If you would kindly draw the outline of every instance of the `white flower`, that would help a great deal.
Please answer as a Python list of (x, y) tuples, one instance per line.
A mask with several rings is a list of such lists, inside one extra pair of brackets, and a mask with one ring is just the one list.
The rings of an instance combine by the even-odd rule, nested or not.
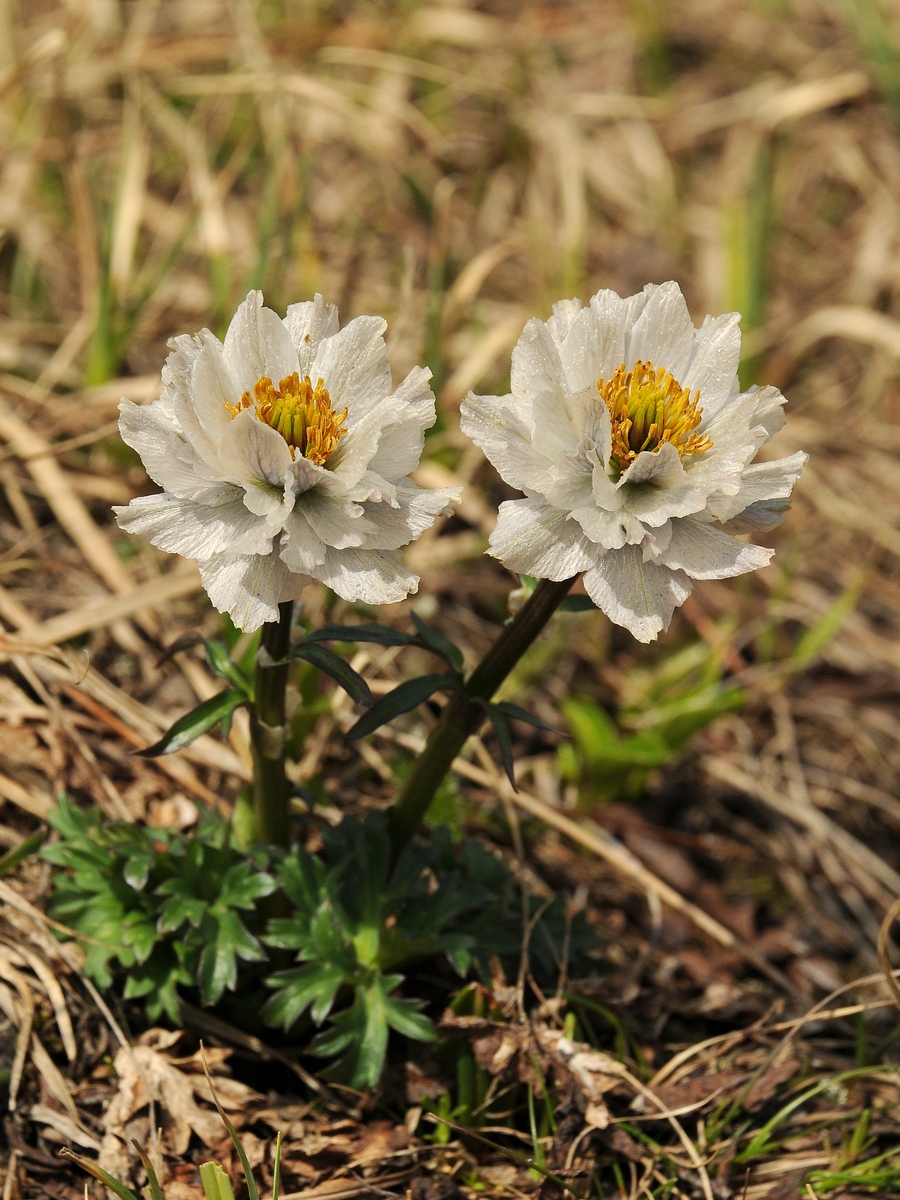
[(599, 291), (585, 308), (578, 300), (558, 302), (549, 321), (529, 320), (513, 352), (510, 396), (468, 396), (462, 407), (462, 428), (485, 453), (506, 482), (524, 492), (527, 498), (503, 503), (489, 550), (513, 571), (559, 581), (583, 572), (586, 591), (607, 616), (642, 641), (652, 641), (692, 590), (691, 579), (721, 579), (764, 567), (774, 551), (735, 540), (734, 534), (770, 529), (779, 523), (806, 454), (750, 465), (760, 447), (784, 424), (784, 398), (774, 386), (740, 391), (737, 375), (740, 348), (739, 313), (709, 318), (696, 330), (677, 283), (665, 283), (623, 300), (613, 291)]
[(458, 494), (451, 489), (421, 490), (408, 476), (418, 466), (425, 434), (436, 418), (429, 371), (416, 367), (394, 392), (382, 334), (387, 324), (380, 317), (360, 316), (339, 331), (337, 310), (321, 298), (290, 306), (283, 321), (263, 304), (261, 292), (251, 292), (236, 312), (222, 344), (209, 330), (174, 338), (162, 375), (164, 386), (161, 399), (144, 408), (122, 399), (120, 426), (122, 438), (139, 453), (149, 474), (165, 490), (116, 509), (119, 526), (166, 551), (198, 559), (203, 583), (213, 604), (246, 631), (278, 618), (278, 603), (297, 598), (312, 578), (323, 581), (345, 599), (377, 604), (396, 602), (417, 589), (418, 579), (401, 565), (399, 549), (418, 537)]

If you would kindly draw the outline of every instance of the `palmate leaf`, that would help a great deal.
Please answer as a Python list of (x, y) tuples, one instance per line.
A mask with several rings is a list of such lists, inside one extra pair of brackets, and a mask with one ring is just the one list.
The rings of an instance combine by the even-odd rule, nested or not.
[(377, 701), (346, 733), (348, 739), (357, 739), (370, 733), (402, 714), (415, 708), (439, 690), (447, 688), (457, 690), (463, 686), (463, 679), (458, 671), (427, 675), (406, 681)]
[(373, 697), (367, 683), (346, 661), (327, 648), (316, 643), (301, 642), (292, 652), (292, 656), (306, 661), (333, 679), (358, 704), (369, 707), (373, 702)]
[(264, 1017), (269, 1024), (288, 1029), (309, 1007), (311, 1019), (319, 1025), (330, 1013), (339, 989), (346, 980), (347, 974), (342, 965), (328, 962), (313, 962), (297, 969), (279, 972), (267, 979), (265, 984), (277, 989), (276, 994), (265, 1004)]
[(219, 1001), (226, 990), (234, 990), (237, 980), (237, 958), (247, 961), (259, 961), (265, 959), (265, 953), (257, 939), (249, 932), (235, 911), (227, 909), (223, 911), (209, 910), (196, 935), (201, 946), (197, 981), (205, 1004), (213, 1004)]
[(246, 694), (234, 689), (227, 689), (197, 706), (174, 723), (158, 742), (136, 753), (142, 757), (153, 758), (176, 751), (190, 744), (200, 736), (208, 732), (221, 722), (224, 733), (230, 725), (230, 719), (236, 709), (247, 703)]

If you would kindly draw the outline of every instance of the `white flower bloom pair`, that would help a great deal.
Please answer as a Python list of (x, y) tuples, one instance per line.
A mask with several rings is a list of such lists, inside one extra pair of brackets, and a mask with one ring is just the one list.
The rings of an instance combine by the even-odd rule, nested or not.
[[(549, 322), (529, 321), (513, 353), (511, 395), (466, 398), (461, 427), (524, 499), (503, 503), (489, 549), (511, 570), (556, 581), (584, 572), (586, 591), (605, 613), (644, 642), (654, 638), (691, 591), (691, 579), (725, 578), (764, 566), (773, 552), (735, 540), (734, 535), (777, 525), (806, 455), (750, 466), (761, 445), (783, 424), (783, 396), (772, 387), (740, 393), (737, 377), (740, 342), (737, 313), (708, 320), (696, 330), (678, 286), (670, 282), (625, 299), (603, 290), (584, 308), (578, 300), (558, 303)], [(117, 509), (119, 525), (162, 548), (199, 559), (203, 583), (213, 603), (246, 630), (277, 618), (277, 603), (297, 597), (311, 578), (321, 579), (345, 599), (377, 604), (397, 601), (416, 589), (418, 580), (400, 565), (399, 549), (420, 535), (458, 493), (418, 488), (408, 477), (417, 465), (435, 410), (427, 371), (416, 368), (393, 393), (379, 317), (358, 317), (339, 332), (336, 309), (320, 299), (292, 306), (282, 322), (253, 292), (235, 314), (223, 345), (208, 331), (172, 340), (161, 399), (144, 409), (123, 400), (120, 429), (164, 492)]]

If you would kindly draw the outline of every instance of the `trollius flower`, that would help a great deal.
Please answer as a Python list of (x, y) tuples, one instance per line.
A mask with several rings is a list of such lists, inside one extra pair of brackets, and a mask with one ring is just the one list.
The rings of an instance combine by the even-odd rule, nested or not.
[(625, 299), (610, 291), (599, 291), (585, 307), (577, 299), (556, 304), (550, 321), (529, 320), (512, 354), (512, 393), (503, 397), (469, 395), (462, 405), (462, 428), (482, 449), (506, 482), (524, 492), (526, 498), (502, 503), (489, 551), (513, 571), (558, 581), (583, 572), (586, 591), (611, 620), (629, 629), (640, 641), (650, 641), (669, 624), (673, 610), (689, 596), (693, 580), (731, 577), (765, 566), (774, 551), (737, 540), (736, 534), (767, 530), (779, 523), (806, 454), (753, 465), (758, 449), (782, 426), (784, 397), (772, 386), (741, 392), (737, 376), (740, 349), (739, 314), (709, 317), (696, 329), (677, 283), (666, 283)]
[(361, 316), (339, 330), (337, 309), (317, 295), (313, 301), (290, 306), (283, 320), (263, 305), (261, 292), (251, 292), (235, 314), (222, 344), (209, 330), (174, 338), (163, 372), (163, 396), (148, 407), (122, 400), (120, 426), (123, 439), (139, 453), (150, 476), (165, 490), (116, 509), (119, 526), (166, 551), (198, 559), (203, 583), (214, 605), (246, 631), (278, 618), (278, 603), (297, 598), (311, 579), (320, 579), (345, 599), (377, 604), (395, 602), (416, 590), (418, 579), (401, 565), (399, 551), (426, 529), (457, 495), (452, 489), (421, 489), (408, 477), (418, 464), (426, 430), (436, 418), (428, 371), (418, 367), (392, 392), (381, 317)]

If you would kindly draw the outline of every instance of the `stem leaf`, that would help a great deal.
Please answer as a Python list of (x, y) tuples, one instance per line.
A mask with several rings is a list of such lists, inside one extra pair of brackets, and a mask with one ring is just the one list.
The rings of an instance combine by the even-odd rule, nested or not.
[(330, 676), (356, 703), (367, 707), (373, 704), (374, 699), (367, 683), (348, 663), (326, 647), (313, 643), (302, 643), (294, 650), (294, 656), (310, 663), (320, 671)]
[(413, 612), (412, 619), (418, 633), (418, 640), (429, 649), (447, 662), (449, 666), (457, 671), (462, 672), (464, 665), (463, 655), (459, 648), (445, 637), (428, 626), (419, 615)]
[(463, 683), (461, 675), (456, 671), (439, 674), (430, 674), (406, 681), (376, 702), (351, 728), (347, 733), (348, 739), (355, 740), (372, 732), (396, 717), (415, 708), (439, 690), (446, 688), (459, 689)]
[(141, 757), (153, 758), (176, 751), (190, 744), (198, 737), (214, 728), (217, 724), (229, 721), (235, 709), (247, 703), (247, 697), (243, 692), (233, 689), (226, 689), (197, 706), (174, 723), (158, 742), (136, 753)]

